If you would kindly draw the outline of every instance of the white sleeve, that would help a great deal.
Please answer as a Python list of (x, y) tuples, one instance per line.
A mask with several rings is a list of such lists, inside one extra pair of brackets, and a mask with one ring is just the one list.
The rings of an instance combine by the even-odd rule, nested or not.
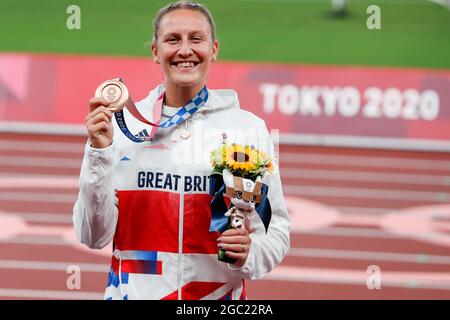
[(106, 246), (112, 241), (115, 231), (118, 218), (118, 209), (116, 205), (115, 182), (114, 170), (118, 156), (116, 155), (114, 145), (101, 149), (91, 148), (89, 142), (86, 146), (79, 179), (80, 188), (77, 200), (73, 209), (73, 223), (78, 240), (93, 249), (100, 249)]
[(286, 255), (290, 247), (290, 235), (291, 222), (285, 202), (283, 194), (280, 176), (280, 172), (275, 157), (275, 167), (274, 173), (266, 175), (262, 181), (268, 185), (268, 196), (272, 211), (272, 217), (266, 234), (262, 222), (260, 224), (262, 228), (250, 234), (251, 242), (249, 254), (245, 263), (242, 267), (238, 268), (228, 264), (229, 268), (237, 272), (241, 273), (242, 278), (254, 280), (262, 278), (281, 262)]

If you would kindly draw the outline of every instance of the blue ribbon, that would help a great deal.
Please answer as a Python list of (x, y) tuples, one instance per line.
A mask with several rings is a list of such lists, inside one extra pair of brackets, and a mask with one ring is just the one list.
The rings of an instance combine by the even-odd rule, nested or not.
[[(213, 198), (211, 202), (211, 215), (210, 232), (217, 231), (222, 232), (228, 229), (228, 218), (224, 215), (228, 209), (224, 200), (224, 194), (226, 187), (223, 181), (223, 176), (220, 174), (212, 174), (209, 180), (210, 184), (209, 193)], [(270, 223), (272, 212), (269, 200), (267, 196), (268, 192), (268, 186), (264, 183), (261, 190), (261, 202), (254, 207), (264, 225), (266, 234)]]
[[(164, 128), (169, 128), (178, 125), (182, 123), (197, 111), (205, 104), (208, 99), (208, 91), (205, 85), (191, 100), (169, 119), (162, 123), (157, 127)], [(138, 133), (139, 134), (133, 135), (129, 130), (124, 117), (123, 110), (122, 110), (115, 113), (114, 114), (117, 123), (122, 132), (125, 136), (131, 140), (136, 143), (140, 143), (145, 141), (149, 135), (145, 129)]]

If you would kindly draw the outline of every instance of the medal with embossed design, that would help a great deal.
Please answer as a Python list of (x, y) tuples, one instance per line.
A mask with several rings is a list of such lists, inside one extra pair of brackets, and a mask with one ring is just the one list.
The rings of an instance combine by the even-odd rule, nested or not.
[[(114, 114), (117, 124), (125, 136), (134, 142), (139, 143), (151, 140), (158, 128), (169, 128), (179, 125), (185, 121), (204, 105), (208, 98), (208, 91), (206, 85), (185, 105), (167, 120), (162, 123), (160, 122), (163, 102), (165, 96), (165, 92), (160, 93), (154, 104), (152, 121), (149, 121), (141, 114), (132, 100), (128, 90), (121, 78), (118, 78), (105, 81), (98, 86), (95, 92), (95, 97), (102, 98), (108, 102), (107, 106)], [(136, 134), (131, 133), (127, 126), (125, 117), (123, 111), (125, 107), (133, 117), (141, 122), (153, 126), (150, 133), (145, 129)], [(188, 139), (191, 135), (190, 131), (186, 129), (182, 129), (180, 135), (182, 139)]]
[(95, 92), (95, 96), (103, 99), (109, 102), (108, 108), (113, 112), (117, 112), (121, 110), (125, 107), (129, 108), (135, 105), (134, 104), (130, 96), (127, 88), (120, 77), (116, 79), (108, 80), (99, 85)]

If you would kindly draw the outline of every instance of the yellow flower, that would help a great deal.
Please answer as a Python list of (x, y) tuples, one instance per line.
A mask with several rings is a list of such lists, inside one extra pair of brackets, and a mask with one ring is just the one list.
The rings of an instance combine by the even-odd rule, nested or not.
[(248, 146), (233, 144), (235, 145), (227, 146), (226, 151), (225, 164), (233, 170), (237, 170), (240, 169), (248, 172), (255, 169), (257, 164), (257, 160), (258, 156), (256, 151)]
[(272, 172), (273, 168), (272, 159), (268, 157), (266, 153), (257, 149), (253, 146), (233, 144), (222, 144), (210, 153), (211, 164), (216, 172), (221, 172), (225, 167), (234, 174), (241, 176), (249, 176), (254, 177), (259, 176), (263, 176), (266, 171)]
[(264, 163), (266, 162), (268, 158), (267, 154), (263, 151), (258, 151), (258, 155), (257, 153), (258, 158), (258, 162), (260, 163)]
[(266, 165), (266, 167), (269, 173), (272, 173), (274, 171), (274, 167), (272, 159), (270, 159)]

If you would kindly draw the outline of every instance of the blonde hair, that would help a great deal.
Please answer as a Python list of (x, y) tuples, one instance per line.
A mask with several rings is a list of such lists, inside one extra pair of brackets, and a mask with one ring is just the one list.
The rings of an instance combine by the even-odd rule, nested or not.
[(157, 33), (158, 35), (159, 25), (161, 20), (163, 16), (172, 11), (179, 9), (186, 9), (190, 10), (197, 11), (203, 14), (207, 20), (211, 28), (211, 34), (212, 44), (216, 39), (216, 32), (215, 23), (213, 18), (210, 12), (204, 5), (191, 1), (183, 0), (184, 1), (179, 1), (171, 3), (160, 9), (153, 20), (153, 37), (152, 42), (156, 43), (158, 39)]

